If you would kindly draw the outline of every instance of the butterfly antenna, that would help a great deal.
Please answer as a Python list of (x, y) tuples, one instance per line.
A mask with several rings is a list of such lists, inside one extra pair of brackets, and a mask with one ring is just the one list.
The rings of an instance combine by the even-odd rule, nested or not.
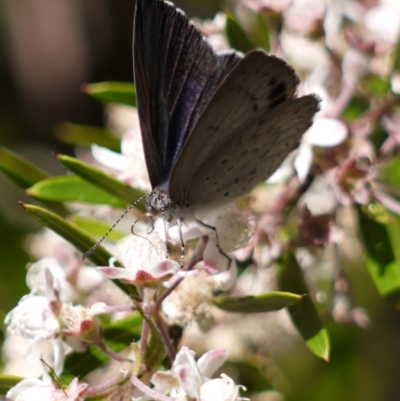
[(111, 227), (103, 236), (101, 239), (97, 241), (95, 245), (94, 245), (87, 251), (82, 255), (82, 260), (84, 260), (90, 257), (96, 250), (99, 246), (117, 225), (127, 214), (131, 209), (135, 207), (138, 203), (144, 199), (147, 195), (144, 195), (138, 199), (126, 209), (123, 213)]

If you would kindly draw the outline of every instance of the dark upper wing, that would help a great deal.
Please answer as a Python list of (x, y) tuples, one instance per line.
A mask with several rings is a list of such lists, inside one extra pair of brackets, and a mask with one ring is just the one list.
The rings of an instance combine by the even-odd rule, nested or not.
[(248, 192), (258, 183), (272, 174), (289, 152), (296, 146), (318, 108), (318, 102), (313, 95), (294, 100), (294, 96), (299, 80), (293, 69), (282, 60), (261, 51), (253, 51), (245, 56), (237, 65), (218, 89), (204, 111), (190, 135), (172, 171), (169, 188), (170, 197), (177, 204), (188, 204), (209, 203), (233, 199)]
[(153, 187), (161, 184), (168, 179), (173, 165), (189, 133), (196, 123), (200, 115), (223, 79), (236, 64), (240, 58), (234, 53), (217, 56), (208, 43), (197, 29), (180, 10), (177, 10), (173, 4), (162, 0), (137, 0), (134, 29), (133, 51), (134, 59), (134, 76), (141, 129), (146, 161), (151, 183)]

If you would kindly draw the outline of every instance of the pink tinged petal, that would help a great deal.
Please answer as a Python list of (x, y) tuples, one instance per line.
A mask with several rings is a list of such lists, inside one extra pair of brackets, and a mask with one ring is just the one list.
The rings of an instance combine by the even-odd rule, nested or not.
[(131, 282), (135, 280), (135, 276), (136, 276), (135, 272), (123, 268), (109, 267), (105, 266), (103, 267), (99, 267), (95, 270), (97, 270), (101, 272), (107, 277), (111, 279), (119, 279), (129, 281)]
[[(235, 259), (231, 259), (229, 263), (229, 270), (226, 271), (221, 273), (218, 273), (212, 276), (212, 278), (215, 284), (216, 284), (215, 289), (221, 290), (222, 291), (226, 291), (232, 288), (236, 282), (237, 278), (237, 265)], [(227, 260), (227, 259), (224, 257), (226, 264)]]
[(309, 172), (313, 159), (313, 152), (310, 146), (306, 145), (302, 145), (304, 146), (300, 146), (298, 154), (294, 162), (294, 167), (297, 173), (300, 182), (304, 182)]
[(74, 378), (73, 380), (65, 390), (58, 390), (64, 394), (66, 393), (68, 397), (68, 401), (77, 401), (81, 400), (89, 386), (87, 383), (80, 382), (77, 378)]
[(208, 352), (203, 355), (198, 359), (197, 364), (202, 375), (206, 377), (211, 377), (223, 364), (226, 360), (228, 356), (228, 351), (223, 349), (215, 349), (217, 350), (212, 350)]
[(183, 390), (193, 398), (197, 398), (198, 391), (198, 387), (202, 384), (203, 380), (200, 374), (198, 367), (194, 358), (195, 352), (184, 346), (177, 354), (171, 370), (178, 378), (181, 386)]
[(180, 366), (175, 369), (175, 373), (176, 373), (179, 380), (180, 386), (189, 396), (197, 399), (198, 395), (198, 389), (203, 382), (202, 377), (195, 372), (188, 368), (183, 366)]
[(178, 379), (173, 375), (169, 372), (163, 372), (159, 371), (161, 372), (157, 372), (151, 377), (150, 381), (154, 386), (154, 390), (164, 394), (165, 394), (172, 389), (170, 388), (177, 387), (179, 384)]
[(191, 366), (196, 365), (195, 358), (194, 360), (195, 352), (191, 350), (187, 347), (183, 346), (177, 354), (174, 361), (172, 366), (172, 370), (174, 370), (176, 366), (182, 365)]
[(322, 147), (331, 147), (336, 146), (342, 143), (348, 136), (348, 129), (346, 125), (341, 121), (333, 118), (325, 118), (321, 117), (316, 119), (311, 127), (307, 132), (307, 139), (309, 143), (315, 146)]
[[(122, 268), (108, 267), (106, 266), (102, 267), (98, 267), (97, 270), (102, 272), (106, 276), (111, 279), (119, 279), (137, 285), (158, 285), (162, 281), (168, 280), (179, 267), (175, 262), (169, 261), (163, 261), (156, 264), (154, 269), (158, 272), (157, 276), (152, 275), (152, 274), (145, 270), (130, 270)], [(171, 266), (175, 267), (175, 263), (178, 267), (177, 269), (172, 269)], [(165, 268), (166, 272), (162, 272)]]
[(165, 277), (168, 275), (169, 277), (177, 273), (178, 272), (180, 267), (178, 263), (174, 261), (167, 259), (161, 261), (154, 264), (149, 271), (152, 274), (156, 277)]

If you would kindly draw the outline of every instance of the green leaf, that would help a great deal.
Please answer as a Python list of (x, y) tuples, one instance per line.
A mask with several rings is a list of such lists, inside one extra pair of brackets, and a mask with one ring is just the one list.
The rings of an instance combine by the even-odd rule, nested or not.
[(149, 326), (150, 331), (150, 335), (148, 341), (144, 357), (144, 362), (147, 366), (152, 367), (158, 366), (162, 362), (165, 357), (166, 353), (166, 348), (161, 334), (158, 328), (155, 323), (143, 310), (140, 304), (133, 299), (133, 301), (138, 311), (146, 321)]
[[(70, 218), (71, 222), (91, 234), (101, 237), (110, 229), (110, 225), (102, 221), (95, 220), (87, 217), (72, 215)], [(114, 229), (107, 235), (107, 240), (110, 241), (116, 242), (125, 237), (127, 235)]]
[(49, 176), (48, 174), (38, 167), (9, 150), (1, 146), (0, 147), (0, 169), (15, 183), (20, 187), (24, 189), (29, 187), (37, 182), (46, 178)]
[(21, 381), (25, 378), (21, 377), (2, 374), (0, 376), (0, 393), (1, 395), (5, 395), (11, 388), (15, 386)]
[[(104, 172), (77, 159), (69, 156), (59, 155), (58, 158), (64, 166), (85, 180), (95, 185), (108, 192), (112, 195), (116, 196), (130, 204), (136, 201), (145, 194), (141, 191), (123, 183), (116, 179), (104, 173)], [(145, 210), (143, 202), (137, 205), (136, 208), (143, 211)]]
[(285, 292), (273, 291), (271, 292), (254, 296), (238, 297), (224, 296), (218, 297), (214, 299), (214, 304), (220, 308), (227, 311), (241, 313), (258, 313), (275, 311), (298, 304), (303, 297), (301, 295)]
[(365, 80), (364, 84), (366, 88), (365, 89), (373, 96), (378, 96), (382, 97), (387, 95), (390, 89), (390, 84), (389, 80), (383, 78), (377, 75), (372, 75)]
[[(309, 296), (302, 298), (298, 305), (292, 306), (288, 308), (292, 320), (299, 332), (305, 340), (308, 347), (315, 355), (327, 361), (329, 360), (330, 344), (328, 333), (324, 328), (317, 312)], [(288, 291), (293, 293), (308, 294), (308, 290), (302, 274), (301, 268), (298, 264), (296, 259), (292, 253), (288, 252), (281, 257), (279, 269), (279, 280), (280, 286), (283, 291)]]
[(358, 206), (357, 209), (361, 234), (367, 253), (367, 267), (378, 290), (382, 297), (396, 307), (400, 307), (400, 241), (399, 237), (400, 229), (400, 217), (390, 213), (390, 221), (385, 224), (377, 220), (371, 219), (371, 208)]
[[(135, 313), (126, 318), (110, 324), (103, 328), (103, 335), (108, 347), (115, 352), (119, 352), (128, 347), (131, 342), (139, 340), (141, 335), (142, 317), (139, 313)], [(67, 358), (65, 364), (63, 376), (70, 375), (74, 377), (80, 376), (81, 377), (91, 372), (95, 369), (100, 367), (109, 359), (107, 355), (103, 353), (100, 349), (94, 346), (89, 346), (85, 353), (72, 353)]]
[(240, 51), (244, 53), (248, 53), (250, 51), (254, 49), (245, 31), (234, 17), (233, 15), (227, 13), (226, 28), (225, 26), (226, 33), (229, 43), (231, 47)]
[(113, 133), (112, 131), (104, 128), (68, 123), (62, 123), (57, 129), (57, 137), (64, 142), (75, 145), (88, 146), (95, 144), (120, 153), (120, 142)]
[(381, 180), (390, 184), (400, 187), (400, 156), (397, 156), (392, 159), (379, 167), (378, 173)]
[(349, 121), (350, 122), (354, 121), (359, 118), (362, 114), (366, 112), (370, 106), (369, 101), (361, 97), (353, 96), (349, 104), (346, 108), (342, 116), (345, 121)]
[(103, 83), (88, 84), (83, 87), (83, 90), (99, 101), (106, 103), (116, 103), (136, 107), (136, 96), (134, 84), (130, 82), (101, 82)]
[[(57, 215), (43, 208), (34, 205), (22, 204), (21, 205), (29, 215), (38, 221), (38, 222), (52, 230), (72, 244), (78, 249), (83, 252), (87, 251), (96, 244), (96, 240), (91, 237), (84, 231)], [(89, 257), (95, 265), (102, 266), (108, 266), (110, 257), (114, 257), (105, 248), (99, 245), (95, 252)]]
[(253, 45), (253, 48), (261, 48), (267, 51), (270, 51), (270, 38), (269, 31), (266, 20), (261, 13), (256, 13), (253, 28), (253, 32), (251, 35), (251, 41)]
[(309, 349), (316, 355), (326, 361), (329, 361), (330, 341), (328, 331), (324, 328), (322, 328), (314, 335), (307, 340), (306, 343)]
[(97, 186), (91, 184), (74, 175), (70, 175), (68, 176), (61, 176), (48, 178), (40, 181), (26, 191), (28, 195), (41, 200), (56, 202), (81, 202), (97, 204), (105, 204), (117, 207), (124, 208), (126, 204), (118, 198), (101, 189)]

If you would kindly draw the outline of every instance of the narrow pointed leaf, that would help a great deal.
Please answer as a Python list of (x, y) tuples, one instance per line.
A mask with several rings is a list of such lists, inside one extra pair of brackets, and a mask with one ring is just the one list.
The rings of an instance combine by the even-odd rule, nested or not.
[(236, 19), (231, 14), (227, 14), (226, 27), (225, 26), (226, 33), (229, 43), (231, 47), (244, 53), (248, 53), (250, 51), (254, 49), (246, 33)]
[[(107, 223), (102, 221), (96, 220), (86, 217), (74, 215), (71, 215), (70, 219), (72, 223), (89, 233), (96, 236), (101, 237), (110, 229), (110, 225)], [(107, 235), (107, 240), (110, 241), (116, 242), (125, 237), (126, 234), (114, 229)]]
[(62, 123), (57, 130), (57, 137), (64, 142), (75, 145), (88, 146), (95, 144), (120, 153), (120, 142), (110, 130), (104, 128), (68, 123)]
[(262, 48), (267, 51), (271, 50), (270, 49), (270, 39), (269, 30), (266, 21), (264, 17), (261, 13), (256, 13), (253, 29), (253, 32), (251, 36), (251, 40), (253, 47), (258, 48)]
[(96, 99), (102, 102), (107, 103), (116, 103), (136, 107), (136, 97), (134, 84), (130, 82), (101, 82), (103, 83), (88, 84), (83, 87), (84, 91)]
[[(292, 306), (288, 308), (292, 320), (299, 332), (306, 342), (309, 349), (317, 356), (327, 361), (329, 360), (330, 344), (329, 337), (309, 296), (304, 296), (298, 305)], [(302, 294), (308, 294), (308, 290), (302, 274), (301, 269), (296, 260), (293, 254), (288, 252), (282, 256), (279, 268), (279, 282), (281, 290)]]
[[(143, 192), (130, 186), (125, 184), (118, 180), (104, 173), (104, 172), (77, 159), (69, 156), (59, 155), (58, 158), (61, 162), (64, 165), (71, 171), (85, 180), (95, 185), (115, 196), (116, 196), (130, 204), (136, 201), (145, 194)], [(142, 201), (135, 207), (144, 212), (145, 208)]]
[(295, 305), (300, 303), (303, 296), (286, 292), (273, 291), (268, 293), (254, 296), (238, 297), (224, 296), (218, 297), (214, 299), (214, 304), (220, 308), (227, 311), (239, 313), (258, 313), (276, 311), (284, 308)]
[(67, 176), (60, 176), (48, 178), (37, 183), (25, 192), (36, 199), (55, 202), (81, 202), (97, 204), (104, 204), (122, 208), (126, 206), (123, 201), (107, 192), (75, 175), (69, 175)]
[(0, 147), (0, 169), (15, 183), (20, 187), (24, 189), (29, 187), (39, 181), (48, 177), (49, 175), (41, 169), (32, 163), (24, 159), (13, 152), (1, 146)]
[[(138, 312), (128, 317), (106, 325), (103, 329), (103, 336), (106, 341), (108, 347), (115, 352), (119, 352), (128, 347), (132, 341), (136, 341), (140, 339), (141, 329), (143, 318)], [(91, 345), (84, 353), (72, 353), (67, 358), (65, 364), (63, 376), (82, 377), (91, 372), (95, 369), (100, 367), (109, 360), (109, 357), (98, 348)]]
[[(47, 227), (58, 234), (72, 244), (78, 249), (83, 252), (88, 251), (92, 246), (96, 244), (96, 240), (86, 233), (86, 232), (57, 215), (43, 208), (34, 205), (22, 204), (21, 205), (29, 215), (35, 219), (44, 226)], [(90, 258), (95, 265), (102, 266), (108, 266), (110, 258), (113, 256), (104, 248), (100, 245), (90, 257)]]
[(379, 214), (379, 220), (373, 218), (371, 205), (365, 208), (357, 207), (361, 235), (367, 252), (367, 266), (376, 287), (382, 297), (394, 306), (400, 308), (400, 241), (399, 237), (400, 227), (400, 217), (388, 212), (387, 217), (383, 220), (381, 211)]

